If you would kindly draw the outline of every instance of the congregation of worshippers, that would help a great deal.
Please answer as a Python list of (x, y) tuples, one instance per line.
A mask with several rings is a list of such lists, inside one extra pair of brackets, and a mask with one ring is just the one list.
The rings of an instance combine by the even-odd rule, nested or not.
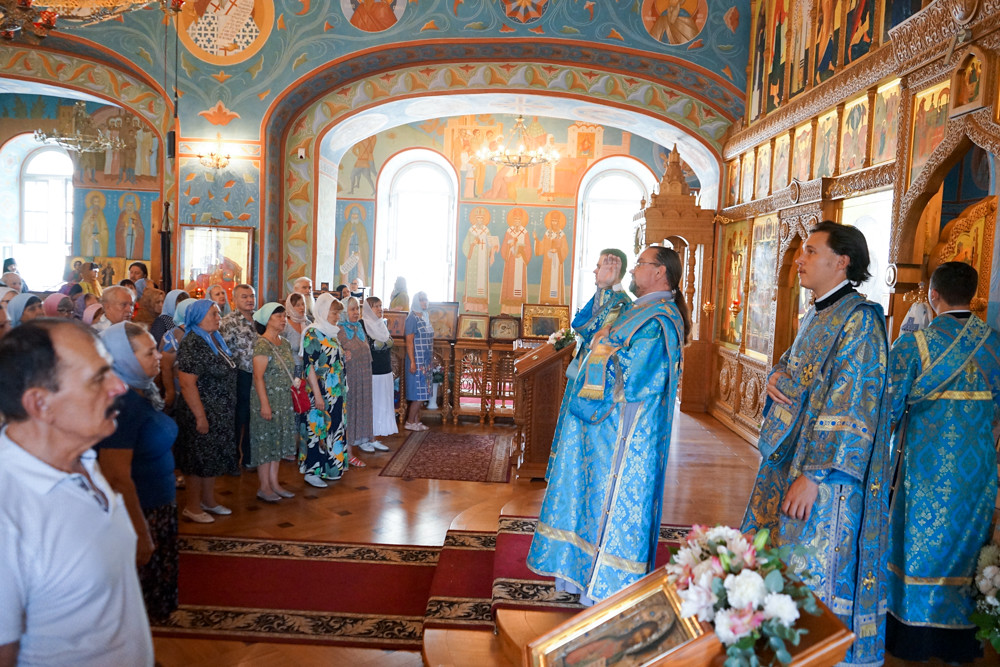
[[(106, 604), (100, 623), (121, 664), (152, 664), (149, 623), (165, 623), (178, 604), (178, 519), (205, 524), (234, 512), (215, 496), (216, 477), (256, 473), (260, 502), (279, 503), (296, 495), (279, 475), (281, 460), (294, 461), (302, 482), (322, 489), (362, 466), (364, 453), (389, 450), (378, 438), (397, 433), (390, 336), (379, 297), (367, 296), (360, 281), (315, 296), (310, 277), (299, 277), (283, 302), (259, 303), (253, 285), (210, 286), (203, 295), (158, 290), (142, 262), (134, 262), (123, 285), (100, 287), (86, 264), (60, 290), (46, 296), (30, 293), (12, 261), (0, 292), (0, 311), (6, 319), (0, 344), (0, 410), (6, 423), (0, 439), (0, 577), (17, 582), (5, 595), (0, 630), (22, 629), (0, 654), (53, 665), (77, 646), (80, 617)], [(770, 373), (759, 447), (763, 458), (741, 529), (750, 535), (766, 528), (776, 543), (808, 547), (799, 566), (811, 588), (857, 636), (844, 664), (871, 664), (913, 650), (969, 661), (982, 654), (972, 629), (910, 623), (915, 616), (960, 624), (971, 608), (971, 592), (959, 583), (972, 576), (980, 547), (989, 539), (996, 480), (992, 431), (1000, 388), (1000, 338), (970, 310), (979, 276), (963, 262), (944, 262), (932, 274), (928, 302), (933, 312), (889, 346), (881, 308), (854, 288), (868, 277), (870, 258), (864, 236), (853, 227), (827, 221), (814, 227), (796, 264), (801, 283), (816, 295), (795, 339)], [(662, 510), (660, 506), (683, 355), (691, 337), (691, 316), (680, 286), (683, 263), (675, 250), (656, 245), (645, 248), (631, 268), (623, 251), (605, 248), (594, 271), (596, 293), (573, 317), (577, 342), (546, 474), (549, 483), (526, 565), (588, 606), (617, 593), (652, 569)], [(429, 388), (432, 338), (426, 293), (415, 293), (405, 325), (406, 431), (427, 430), (420, 413)], [(76, 601), (37, 580), (47, 570), (24, 564), (25, 557), (91, 550), (87, 558), (110, 558), (101, 587)], [(927, 508), (944, 483), (955, 485), (941, 502), (963, 508), (960, 533), (944, 545), (952, 556), (945, 566), (929, 541), (940, 519), (927, 519)], [(47, 504), (23, 494), (40, 488), (65, 495), (62, 504)], [(62, 521), (73, 516), (73, 528), (46, 536), (45, 526)], [(933, 583), (900, 573), (923, 571), (949, 575)], [(390, 297), (397, 306), (409, 300), (401, 278)], [(919, 455), (930, 446), (952, 451), (931, 462)], [(65, 619), (33, 611), (46, 603), (68, 614)], [(180, 509), (176, 489), (186, 489)]]

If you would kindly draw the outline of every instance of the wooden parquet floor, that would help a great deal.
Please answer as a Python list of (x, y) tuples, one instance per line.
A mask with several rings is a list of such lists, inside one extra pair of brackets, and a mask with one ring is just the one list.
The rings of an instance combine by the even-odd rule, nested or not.
[[(315, 489), (305, 484), (292, 463), (282, 463), (280, 477), (285, 487), (297, 493), (296, 497), (273, 505), (256, 500), (257, 480), (253, 472), (217, 480), (217, 499), (234, 510), (232, 516), (218, 518), (215, 524), (203, 525), (182, 521), (180, 529), (183, 534), (440, 546), (449, 527), (471, 530), (493, 530), (501, 508), (515, 500), (534, 507), (544, 482), (518, 479), (506, 484), (379, 477), (379, 472), (406, 438), (404, 434), (382, 439), (393, 451), (360, 455), (369, 467), (351, 470), (327, 489)], [(663, 523), (721, 523), (739, 526), (760, 460), (757, 450), (708, 415), (678, 413), (670, 453), (664, 497)], [(406, 667), (423, 664), (418, 652), (268, 643), (165, 638), (154, 638), (157, 664), (166, 667), (217, 667), (240, 665), (271, 667), (326, 665)], [(506, 664), (495, 641), (485, 640), (464, 653), (456, 649), (456, 664), (475, 664), (479, 667)], [(511, 432), (512, 425), (481, 426), (477, 424), (441, 425), (431, 423), (432, 427), (451, 432), (480, 433)], [(392, 595), (392, 582), (387, 580), (385, 589), (371, 592), (375, 595)], [(330, 581), (330, 595), (336, 595), (337, 582)], [(886, 663), (900, 667), (907, 664), (897, 661)], [(183, 503), (183, 490), (177, 501)]]

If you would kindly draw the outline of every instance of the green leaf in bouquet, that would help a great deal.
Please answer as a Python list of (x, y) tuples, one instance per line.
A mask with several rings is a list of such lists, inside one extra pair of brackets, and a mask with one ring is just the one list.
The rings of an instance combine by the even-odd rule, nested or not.
[(781, 572), (778, 570), (773, 570), (765, 576), (764, 583), (769, 593), (781, 593), (784, 588), (784, 579)]
[(755, 550), (759, 552), (763, 550), (767, 543), (769, 535), (769, 529), (763, 529), (758, 531), (754, 538), (753, 543)]
[(792, 656), (787, 650), (783, 649), (775, 652), (776, 657), (780, 663), (787, 665), (792, 662)]
[(1000, 634), (994, 633), (990, 638), (990, 643), (996, 652), (1000, 653)]

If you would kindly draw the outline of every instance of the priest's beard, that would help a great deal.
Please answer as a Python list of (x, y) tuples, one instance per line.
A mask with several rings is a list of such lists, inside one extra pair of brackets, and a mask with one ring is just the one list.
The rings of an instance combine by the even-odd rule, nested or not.
[(641, 296), (636, 282), (633, 277), (630, 283), (629, 289), (636, 297)]
[(315, 298), (311, 290), (307, 295), (304, 296), (304, 299), (306, 307), (306, 316), (311, 319), (314, 318)]

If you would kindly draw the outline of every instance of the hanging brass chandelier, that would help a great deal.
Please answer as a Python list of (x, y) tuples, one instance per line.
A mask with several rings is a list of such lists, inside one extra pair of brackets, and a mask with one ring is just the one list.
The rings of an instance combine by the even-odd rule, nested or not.
[(74, 104), (71, 125), (68, 132), (61, 132), (54, 129), (50, 132), (46, 132), (40, 129), (35, 130), (34, 137), (37, 142), (57, 145), (68, 151), (80, 153), (95, 152), (104, 152), (108, 150), (122, 150), (125, 146), (124, 142), (117, 136), (113, 136), (110, 131), (106, 132), (96, 128), (86, 109), (86, 102), (78, 101)]
[(519, 115), (506, 141), (501, 146), (491, 151), (484, 145), (477, 153), (477, 157), (482, 161), (488, 161), (498, 165), (513, 168), (516, 174), (523, 168), (558, 162), (559, 156), (555, 150), (547, 150), (543, 147), (528, 149), (529, 139), (525, 125), (523, 115)]
[(117, 17), (123, 14), (158, 4), (165, 11), (179, 12), (185, 0), (0, 0), (0, 40), (10, 41), (20, 37), (30, 42), (37, 42), (46, 37), (55, 29), (57, 19), (79, 26), (89, 26)]

